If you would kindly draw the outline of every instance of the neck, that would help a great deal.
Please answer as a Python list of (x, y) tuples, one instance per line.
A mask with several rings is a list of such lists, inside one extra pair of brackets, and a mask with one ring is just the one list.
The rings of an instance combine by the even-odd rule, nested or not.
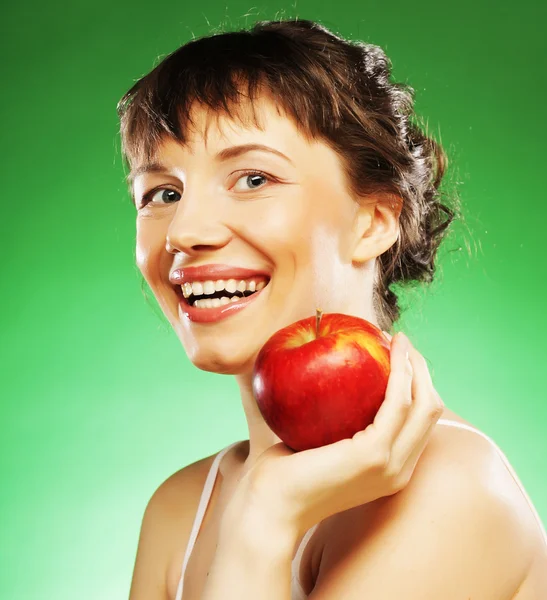
[(270, 447), (282, 441), (278, 436), (273, 433), (263, 418), (252, 392), (252, 373), (236, 374), (236, 380), (239, 386), (243, 407), (247, 422), (249, 435), (249, 453), (245, 460), (244, 471), (246, 471), (253, 466), (260, 455)]

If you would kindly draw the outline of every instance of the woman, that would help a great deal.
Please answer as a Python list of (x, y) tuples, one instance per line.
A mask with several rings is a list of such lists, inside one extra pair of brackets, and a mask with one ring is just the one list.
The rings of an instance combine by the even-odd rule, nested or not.
[(158, 487), (145, 510), (129, 600), (285, 600), (308, 597), (314, 600), (362, 599), (448, 600), (465, 598), (530, 600), (547, 597), (547, 540), (539, 517), (503, 454), (489, 438), (444, 406), (432, 384), (425, 360), (400, 332), (391, 339), (391, 371), (385, 400), (373, 424), (349, 440), (308, 451), (292, 453), (265, 424), (252, 394), (251, 373), (259, 349), (276, 330), (315, 313), (316, 308), (364, 317), (388, 333), (399, 316), (397, 297), (389, 288), (393, 282), (432, 281), (436, 251), (456, 212), (442, 203), (439, 188), (446, 165), (442, 149), (413, 122), (413, 89), (390, 81), (390, 62), (379, 47), (344, 40), (313, 21), (258, 22), (252, 29), (193, 40), (170, 55), (129, 90), (118, 105), (124, 156), (131, 171), (128, 179), (137, 211), (137, 264), (194, 365), (203, 370), (236, 376), (249, 429), (249, 437), (178, 471)]

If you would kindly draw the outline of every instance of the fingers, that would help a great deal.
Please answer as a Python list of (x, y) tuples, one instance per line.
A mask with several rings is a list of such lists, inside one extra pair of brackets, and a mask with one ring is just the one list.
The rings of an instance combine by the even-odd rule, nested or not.
[(415, 469), (417, 463), (429, 441), (432, 431), (436, 424), (437, 420), (433, 420), (421, 439), (411, 452), (401, 469), (397, 464), (393, 470), (396, 471), (393, 480), (393, 486), (397, 491), (405, 487), (408, 483)]
[(380, 442), (384, 448), (391, 449), (403, 427), (407, 419), (412, 403), (412, 367), (406, 355), (411, 348), (407, 338), (402, 334), (398, 332), (391, 341), (391, 351), (390, 355), (391, 365), (391, 371), (388, 382), (385, 398), (376, 415), (372, 427), (380, 438)]
[(429, 439), (430, 433), (443, 412), (444, 404), (434, 388), (432, 383), (427, 364), (423, 356), (412, 347), (409, 356), (413, 368), (412, 387), (412, 407), (404, 424), (397, 438), (393, 443), (391, 455), (392, 469), (396, 471), (408, 470), (409, 465), (413, 469), (426, 444)]

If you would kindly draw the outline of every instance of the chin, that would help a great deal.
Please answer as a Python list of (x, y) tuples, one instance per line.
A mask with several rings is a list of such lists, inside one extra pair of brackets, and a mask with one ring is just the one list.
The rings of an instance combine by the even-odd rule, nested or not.
[(258, 353), (258, 350), (252, 357), (241, 355), (234, 355), (228, 356), (218, 351), (213, 353), (196, 349), (195, 353), (188, 353), (188, 356), (193, 365), (197, 368), (204, 371), (219, 374), (239, 375), (251, 373)]

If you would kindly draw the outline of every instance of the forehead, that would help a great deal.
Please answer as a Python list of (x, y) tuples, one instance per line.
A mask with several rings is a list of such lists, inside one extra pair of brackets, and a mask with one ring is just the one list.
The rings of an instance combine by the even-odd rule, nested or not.
[(160, 170), (159, 166), (165, 163), (176, 162), (178, 158), (193, 156), (226, 160), (237, 153), (221, 152), (235, 145), (256, 144), (263, 144), (277, 149), (286, 156), (298, 154), (299, 150), (309, 149), (311, 138), (292, 118), (283, 111), (271, 96), (263, 95), (251, 102), (245, 100), (234, 106), (229, 106), (229, 113), (211, 110), (206, 106), (196, 104), (192, 106), (184, 133), (184, 142), (167, 135), (155, 147), (150, 160), (134, 166), (126, 181), (133, 184), (136, 179), (146, 173)]
[(194, 103), (190, 111), (184, 136), (185, 140), (184, 146), (189, 153), (193, 154), (199, 149), (212, 154), (228, 144), (258, 141), (262, 138), (267, 138), (273, 142), (277, 140), (281, 142), (284, 138), (291, 138), (298, 137), (301, 133), (291, 117), (285, 113), (270, 95), (264, 93), (252, 101), (244, 99), (237, 104), (228, 106), (229, 112), (212, 110), (208, 107)]

